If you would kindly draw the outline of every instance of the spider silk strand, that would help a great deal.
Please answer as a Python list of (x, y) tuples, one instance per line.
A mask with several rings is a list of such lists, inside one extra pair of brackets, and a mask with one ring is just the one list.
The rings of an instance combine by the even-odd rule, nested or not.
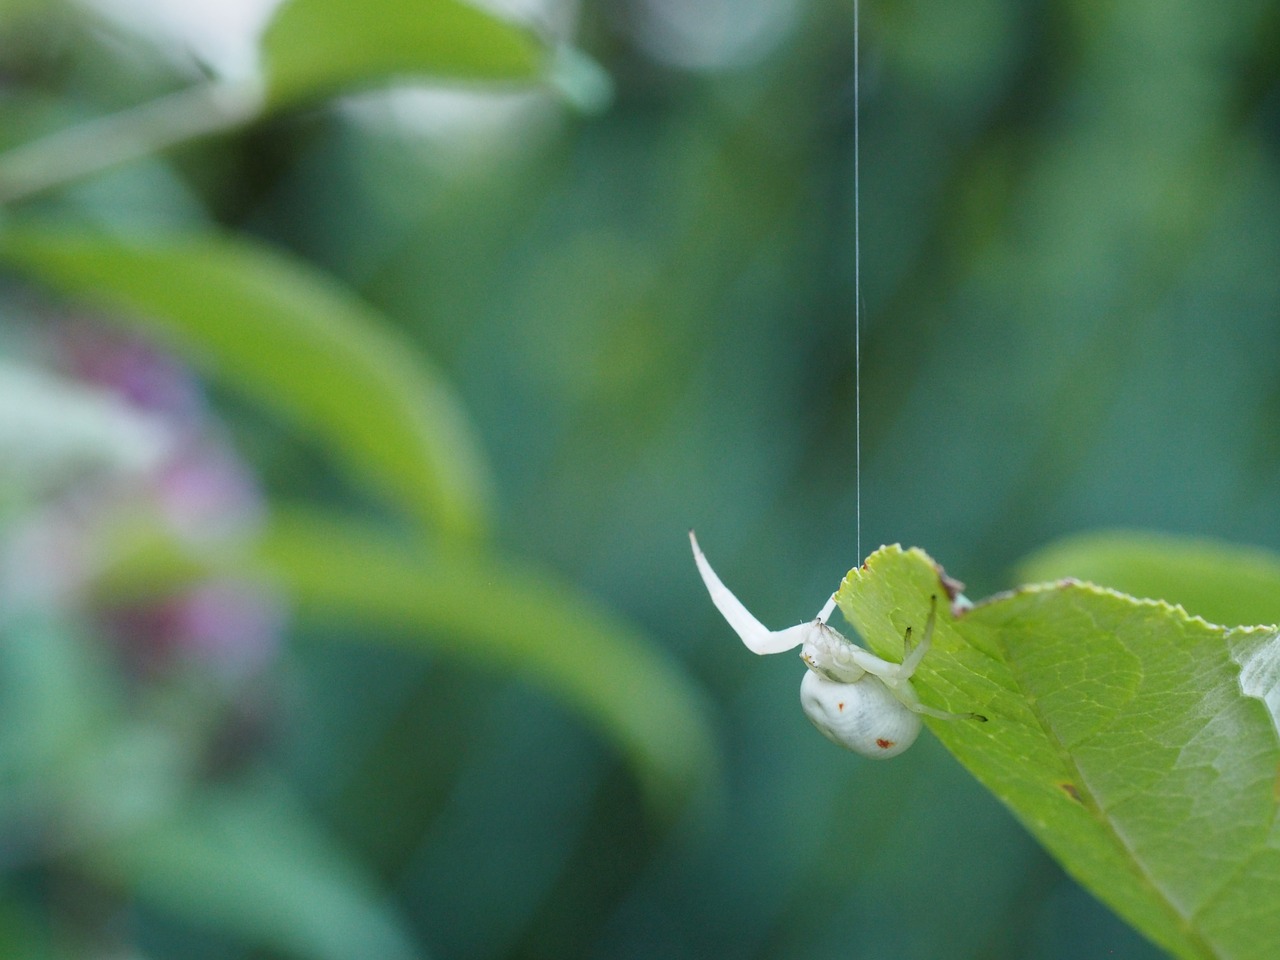
[(855, 313), (854, 317), (855, 407), (855, 535), (857, 563), (862, 564), (862, 509), (861, 484), (862, 480), (861, 445), (861, 321), (862, 307), (861, 282), (860, 213), (860, 0), (854, 0), (854, 45), (853, 82), (854, 104), (853, 130), (854, 176), (854, 235)]

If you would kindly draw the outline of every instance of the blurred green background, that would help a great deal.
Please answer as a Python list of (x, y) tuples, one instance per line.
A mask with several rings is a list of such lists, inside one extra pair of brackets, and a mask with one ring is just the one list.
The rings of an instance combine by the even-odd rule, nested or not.
[[(217, 225), (290, 251), (349, 286), (388, 318), (451, 382), (492, 466), (493, 557), (547, 570), (661, 649), (711, 730), (713, 754), (666, 805), (646, 795), (622, 749), (547, 685), (530, 684), (503, 660), (448, 656), (449, 640), (405, 641), (394, 624), (291, 614), (289, 595), (207, 601), (268, 647), (232, 670), (158, 668), (156, 612), (77, 598), (75, 661), (107, 701), (149, 698), (218, 760), (157, 788), (213, 798), (266, 775), (326, 858), (338, 850), (396, 948), (353, 937), (348, 955), (456, 958), (1145, 958), (1159, 953), (1077, 887), (929, 736), (891, 765), (847, 756), (815, 734), (796, 706), (801, 665), (749, 657), (711, 607), (688, 552), (691, 525), (723, 578), (765, 623), (781, 627), (811, 616), (858, 556), (855, 550), (853, 5), (847, 0), (547, 0), (501, 6), (548, 36), (570, 39), (609, 73), (613, 97), (586, 110), (549, 87), (407, 88), (308, 105), (10, 205), (3, 217), (93, 225), (113, 235)], [(1058, 536), (1099, 527), (1153, 528), (1280, 548), (1280, 7), (1252, 0), (1205, 4), (1144, 0), (885, 0), (862, 7), (863, 552), (891, 541), (924, 547), (978, 597), (1012, 585), (1017, 559)], [(4, 771), (0, 791), (0, 954), (17, 957), (221, 958), (343, 955), (341, 930), (317, 946), (208, 894), (258, 889), (211, 866), (228, 833), (175, 831), (150, 869), (108, 852), (77, 862), (74, 836), (42, 822), (40, 791), (14, 757), (75, 691), (58, 694), (39, 668), (5, 667)], [(42, 4), (0, 3), (0, 136), (7, 147), (243, 66), (245, 27), (199, 21), (201, 4)], [(314, 444), (213, 378), (204, 383), (148, 354), (218, 446), (221, 466), (253, 490), (231, 512), (304, 502), (386, 520)], [(0, 292), (5, 356), (83, 376), (120, 344), (110, 326), (6, 273)], [(30, 517), (82, 516), (84, 490), (4, 497), (5, 595), (30, 589)], [(527, 613), (496, 589), (470, 615), (501, 630)], [(346, 913), (297, 888), (304, 924), (342, 926)], [(2, 627), (13, 651), (47, 643), (33, 622), (11, 616)], [(93, 807), (96, 782), (83, 770), (60, 795)], [(271, 905), (274, 866), (256, 873)]]

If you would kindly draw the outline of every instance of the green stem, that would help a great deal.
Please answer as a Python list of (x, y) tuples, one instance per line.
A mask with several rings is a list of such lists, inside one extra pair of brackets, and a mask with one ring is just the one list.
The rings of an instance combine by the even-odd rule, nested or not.
[(68, 128), (0, 154), (0, 205), (8, 204), (131, 161), (150, 156), (181, 143), (242, 125), (260, 114), (263, 104), (262, 84), (255, 80), (234, 82), (216, 81), (188, 88), (129, 109)]

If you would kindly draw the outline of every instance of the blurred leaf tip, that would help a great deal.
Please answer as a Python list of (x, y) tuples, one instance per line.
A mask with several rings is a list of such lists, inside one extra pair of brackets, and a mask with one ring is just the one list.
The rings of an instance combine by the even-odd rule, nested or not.
[(535, 81), (546, 67), (547, 48), (525, 27), (461, 0), (371, 0), (357, 4), (344, 0), (286, 0), (269, 25), (263, 39), (263, 58), (270, 104), (281, 105), (389, 80), (423, 78), (451, 81)]
[(327, 447), (335, 460), (354, 480), (402, 507), (429, 529), (451, 539), (474, 540), (484, 536), (489, 523), (491, 478), (478, 436), (451, 386), (429, 360), (380, 313), (341, 284), (304, 261), (259, 242), (218, 234), (175, 234), (125, 240), (97, 233), (9, 225), (0, 231), (0, 257), (46, 285), (104, 310), (157, 338), (210, 375), (270, 407)]

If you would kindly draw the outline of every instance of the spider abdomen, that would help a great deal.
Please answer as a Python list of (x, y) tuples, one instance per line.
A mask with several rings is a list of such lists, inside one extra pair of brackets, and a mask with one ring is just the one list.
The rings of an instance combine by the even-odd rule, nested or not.
[(921, 731), (920, 717), (902, 704), (877, 677), (868, 673), (853, 683), (835, 682), (809, 669), (805, 674), (801, 687), (801, 701), (804, 712), (819, 731), (831, 741), (862, 756), (877, 759), (892, 758), (910, 747)]

